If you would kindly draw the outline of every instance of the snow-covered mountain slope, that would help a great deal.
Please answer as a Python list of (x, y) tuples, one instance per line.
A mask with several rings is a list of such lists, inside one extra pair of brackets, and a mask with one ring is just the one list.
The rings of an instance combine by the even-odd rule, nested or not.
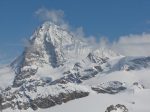
[[(131, 82), (139, 81), (143, 86), (144, 84), (144, 89), (142, 89), (138, 86), (134, 85), (134, 86), (129, 85), (128, 89), (117, 94), (107, 94), (99, 93), (99, 94), (92, 92), (90, 92), (89, 96), (79, 99), (73, 100), (69, 102), (49, 108), (45, 109), (38, 108), (37, 112), (80, 112), (92, 112), (90, 111), (99, 112), (105, 112), (108, 107), (112, 105), (115, 105), (120, 104), (125, 106), (128, 110), (128, 112), (149, 112), (150, 110), (149, 103), (150, 105), (150, 99), (149, 95), (150, 95), (149, 83), (150, 75), (149, 77), (150, 70), (146, 71), (145, 70), (141, 70), (141, 71), (130, 72), (128, 71), (124, 73), (125, 72), (120, 72), (119, 74), (115, 76), (115, 73), (103, 76), (102, 80), (100, 77), (102, 76), (98, 76), (91, 80), (89, 80), (88, 84), (93, 85), (91, 86), (102, 83), (103, 84), (106, 82), (117, 80), (122, 81), (126, 81), (122, 75), (132, 79), (130, 79), (130, 81), (126, 80), (131, 84), (133, 83)], [(6, 112), (10, 112), (10, 111), (14, 112), (18, 112), (21, 110), (15, 110), (7, 109), (3, 111)], [(130, 75), (135, 75), (135, 77), (137, 73), (137, 78), (135, 79), (131, 76), (130, 78)], [(123, 111), (118, 109), (118, 111), (110, 111), (113, 112), (125, 112)], [(34, 112), (34, 110), (30, 109), (27, 111)], [(28, 110), (23, 110), (20, 112), (25, 112)], [(110, 77), (110, 78), (107, 77), (111, 76)], [(56, 94), (58, 93), (53, 93)]]
[[(149, 112), (150, 110), (149, 103), (150, 105), (150, 74), (150, 70), (148, 69), (136, 71), (120, 71), (114, 72), (107, 74), (99, 74), (95, 77), (90, 79), (91, 80), (87, 80), (82, 84), (85, 85), (94, 86), (94, 87), (98, 85), (99, 86), (104, 87), (102, 88), (109, 86), (113, 87), (117, 86), (113, 83), (112, 85), (112, 81), (119, 81), (125, 84), (122, 85), (128, 89), (121, 91), (117, 94), (116, 94), (98, 93), (100, 94), (90, 93), (90, 95), (88, 97), (82, 98), (78, 100), (74, 100), (59, 106), (53, 107), (49, 109), (43, 110), (38, 110), (40, 111), (47, 112), (45, 111), (57, 112), (61, 111), (62, 112), (71, 112), (69, 111), (76, 112), (74, 111), (83, 112), (92, 112), (90, 111), (99, 112), (105, 112), (108, 106), (109, 107), (111, 105), (115, 105), (120, 104), (126, 106), (129, 112)], [(117, 111), (114, 110), (110, 112), (127, 112), (125, 111)], [(108, 84), (108, 82), (111, 82), (111, 85)]]
[[(15, 70), (17, 75), (14, 82), (14, 86), (19, 86), (26, 82), (26, 79), (32, 77), (39, 78), (39, 80), (44, 79), (48, 79), (49, 81), (53, 81), (62, 77), (66, 74), (63, 74), (73, 69), (77, 64), (78, 63), (82, 65), (82, 67), (84, 67), (83, 71), (85, 71), (87, 65), (88, 65), (90, 70), (94, 66), (92, 65), (98, 66), (105, 62), (109, 58), (119, 56), (118, 54), (108, 49), (101, 49), (101, 48), (93, 50), (92, 46), (88, 45), (89, 44), (85, 41), (75, 37), (72, 33), (51, 22), (45, 22), (42, 26), (37, 29), (29, 41), (29, 44), (26, 48), (22, 55), (15, 60), (11, 65), (14, 70)], [(88, 73), (83, 73), (86, 74)]]
[[(30, 71), (30, 74), (34, 75), (35, 73), (39, 74), (36, 76), (42, 76), (42, 78), (47, 77), (48, 77), (52, 80), (54, 80), (62, 76), (62, 69), (64, 69), (68, 68), (67, 64), (63, 64), (66, 63), (72, 62), (72, 58), (73, 60), (77, 55), (80, 56), (79, 53), (81, 50), (84, 56), (84, 52), (84, 51), (89, 49), (88, 46), (86, 49), (86, 43), (85, 43), (78, 39), (75, 38), (74, 39), (72, 34), (51, 22), (45, 22), (41, 27), (37, 29), (29, 41), (29, 45), (26, 48), (22, 55), (15, 60), (11, 65), (14, 69), (20, 78), (20, 74), (25, 77), (31, 77), (26, 72)], [(15, 81), (15, 82), (17, 86), (17, 81)], [(80, 47), (81, 48), (76, 48), (76, 47)], [(17, 76), (16, 79), (19, 79)], [(22, 82), (21, 80), (19, 83)]]
[[(0, 110), (7, 111), (18, 111), (22, 110), (29, 111), (52, 111), (59, 112), (59, 108), (64, 110), (64, 112), (69, 111), (67, 106), (75, 105), (80, 101), (82, 102), (86, 101), (88, 105), (95, 104), (92, 106), (88, 106), (91, 108), (96, 108), (95, 112), (98, 112), (98, 105), (100, 103), (102, 111), (111, 112), (115, 110), (115, 109), (120, 112), (127, 112), (127, 110), (135, 112), (134, 110), (137, 105), (134, 107), (131, 102), (139, 102), (139, 104), (145, 103), (143, 99), (141, 102), (137, 98), (133, 99), (130, 97), (141, 92), (141, 95), (146, 94), (149, 96), (150, 82), (150, 76), (148, 75), (150, 72), (150, 57), (126, 57), (114, 52), (114, 51), (109, 48), (95, 48), (94, 46), (90, 45), (84, 40), (80, 38), (75, 37), (74, 34), (51, 22), (46, 22), (40, 27), (39, 27), (31, 37), (27, 46), (22, 54), (11, 63), (9, 67), (0, 69), (0, 87), (2, 88), (0, 91)], [(146, 112), (144, 108), (150, 109), (147, 107), (138, 107), (143, 111), (141, 112)], [(83, 112), (82, 107), (79, 105), (79, 112)], [(129, 98), (129, 101), (125, 100), (125, 98)], [(72, 102), (74, 103), (68, 103), (68, 101)], [(97, 103), (94, 103), (94, 99)], [(83, 102), (83, 108), (85, 104)], [(110, 98), (110, 101), (107, 99)], [(123, 106), (126, 105), (126, 108)]]

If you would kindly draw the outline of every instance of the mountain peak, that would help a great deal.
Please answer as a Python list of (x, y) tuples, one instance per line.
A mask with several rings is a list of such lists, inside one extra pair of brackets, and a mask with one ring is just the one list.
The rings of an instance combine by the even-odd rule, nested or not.
[(51, 44), (55, 46), (70, 44), (72, 43), (72, 37), (73, 37), (68, 31), (63, 29), (60, 25), (56, 25), (55, 23), (48, 21), (47, 21), (38, 28), (30, 39), (32, 43), (33, 45), (33, 43), (38, 44), (43, 44), (44, 41), (51, 42)]
[[(30, 40), (32, 40), (36, 38), (37, 38), (37, 37), (38, 34), (43, 32), (48, 31), (49, 28), (52, 27), (56, 27), (57, 25), (50, 21), (47, 21), (45, 22), (37, 28), (33, 35), (30, 37)], [(42, 36), (38, 36), (40, 38)]]
[[(21, 81), (20, 80), (20, 76), (23, 77), (28, 77), (35, 74), (40, 70), (39, 74), (43, 74), (46, 72), (43, 70), (50, 70), (51, 72), (57, 70), (55, 69), (59, 69), (63, 68), (68, 70), (69, 68), (73, 67), (76, 62), (82, 62), (87, 57), (89, 53), (92, 53), (93, 58), (96, 59), (101, 60), (101, 58), (109, 58), (114, 56), (114, 55), (111, 51), (107, 52), (107, 50), (100, 50), (102, 49), (96, 50), (95, 48), (94, 52), (89, 44), (84, 41), (82, 41), (79, 39), (75, 37), (68, 31), (62, 28), (54, 23), (48, 21), (41, 25), (34, 33), (31, 37), (29, 41), (29, 45), (26, 48), (21, 56), (13, 62), (12, 66), (19, 75), (18, 75), (15, 82)], [(60, 76), (63, 74), (57, 74)], [(53, 77), (53, 76), (54, 75), (50, 76)], [(91, 63), (93, 62), (88, 62)]]
[(24, 51), (22, 55), (18, 59), (14, 61), (13, 65), (15, 65), (14, 69), (16, 67), (20, 69), (19, 71), (21, 71), (21, 68), (28, 66), (34, 65), (39, 66), (43, 66), (43, 64), (47, 64), (52, 66), (53, 67), (60, 66), (63, 61), (65, 60), (64, 57), (63, 48), (65, 48), (65, 46), (69, 45), (74, 43), (74, 41), (71, 34), (67, 31), (63, 29), (58, 25), (49, 21), (41, 25), (34, 33), (31, 37), (29, 41), (29, 44)]

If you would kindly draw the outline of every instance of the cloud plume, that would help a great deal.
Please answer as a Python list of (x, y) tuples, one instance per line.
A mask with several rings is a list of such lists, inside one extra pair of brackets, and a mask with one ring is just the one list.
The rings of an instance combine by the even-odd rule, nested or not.
[(41, 8), (39, 9), (34, 13), (40, 18), (40, 19), (45, 21), (49, 20), (56, 23), (62, 23), (64, 19), (63, 20), (64, 15), (64, 11), (60, 10), (49, 10), (45, 8)]
[(115, 50), (124, 55), (131, 56), (150, 56), (150, 34), (146, 33), (142, 33), (144, 34), (135, 35), (137, 34), (132, 35), (134, 34), (126, 36), (121, 36), (118, 41), (113, 43), (113, 45), (112, 45)]

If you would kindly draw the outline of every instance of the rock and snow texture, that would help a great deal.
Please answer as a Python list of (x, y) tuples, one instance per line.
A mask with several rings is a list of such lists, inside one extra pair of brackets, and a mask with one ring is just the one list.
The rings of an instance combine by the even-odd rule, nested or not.
[[(126, 57), (114, 52), (110, 49), (106, 48), (99, 48), (95, 49), (84, 40), (77, 38), (70, 32), (51, 22), (46, 22), (40, 27), (39, 27), (31, 37), (29, 41), (29, 45), (25, 49), (21, 56), (20, 56), (9, 65), (11, 66), (0, 68), (0, 110), (7, 111), (35, 111), (44, 112), (48, 111), (55, 112), (69, 112), (74, 110), (80, 112), (92, 112), (90, 111), (99, 112), (105, 112), (110, 106), (112, 110), (107, 112), (126, 112), (127, 110), (130, 112), (149, 112), (150, 110), (149, 106), (150, 104), (150, 100), (148, 99), (150, 96), (150, 57)], [(123, 110), (124, 105), (127, 109)]]

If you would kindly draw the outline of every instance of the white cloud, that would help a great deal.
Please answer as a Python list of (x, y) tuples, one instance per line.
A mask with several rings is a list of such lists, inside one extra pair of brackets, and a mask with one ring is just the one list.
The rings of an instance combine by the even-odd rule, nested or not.
[(60, 10), (49, 10), (45, 8), (41, 8), (39, 9), (34, 13), (41, 19), (45, 21), (48, 20), (49, 20), (56, 23), (62, 23), (64, 19), (63, 20), (64, 15), (64, 11)]
[(124, 55), (131, 56), (150, 56), (150, 34), (146, 33), (144, 33), (140, 35), (134, 35), (124, 36), (120, 37), (118, 41), (113, 43), (113, 45), (112, 45), (115, 50)]
[(142, 33), (144, 34), (138, 35), (134, 35), (124, 36), (120, 37), (119, 41), (118, 42), (122, 44), (139, 44), (144, 43), (142, 44), (150, 43), (150, 34)]

